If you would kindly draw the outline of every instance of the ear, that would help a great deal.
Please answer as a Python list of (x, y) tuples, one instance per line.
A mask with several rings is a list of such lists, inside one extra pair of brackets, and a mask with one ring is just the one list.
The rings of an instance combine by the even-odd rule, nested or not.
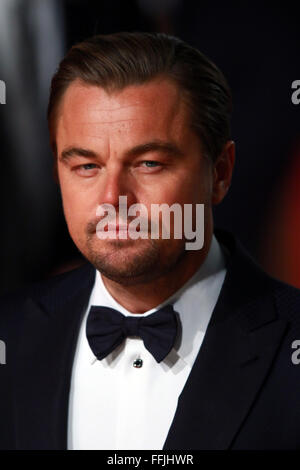
[(225, 196), (230, 186), (231, 182), (235, 159), (235, 144), (233, 140), (227, 141), (221, 153), (214, 164), (213, 173), (213, 181), (212, 198), (211, 200), (213, 205), (219, 204)]

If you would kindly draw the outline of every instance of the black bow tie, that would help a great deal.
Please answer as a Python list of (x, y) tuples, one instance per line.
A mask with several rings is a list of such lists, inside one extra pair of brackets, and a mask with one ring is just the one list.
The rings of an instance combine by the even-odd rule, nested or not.
[(97, 358), (101, 360), (109, 354), (129, 336), (137, 336), (143, 339), (145, 348), (153, 355), (157, 362), (161, 362), (168, 354), (172, 348), (176, 339), (177, 329), (177, 317), (172, 305), (168, 305), (147, 316), (136, 318), (132, 316), (126, 316), (114, 309), (106, 307), (96, 306), (91, 307), (87, 318), (86, 331), (87, 338), (91, 349)]

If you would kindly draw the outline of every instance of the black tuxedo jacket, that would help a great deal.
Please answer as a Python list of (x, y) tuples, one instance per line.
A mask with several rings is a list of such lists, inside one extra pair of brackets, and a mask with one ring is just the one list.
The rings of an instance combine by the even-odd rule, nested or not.
[[(300, 291), (267, 276), (255, 263), (232, 235), (220, 231), (215, 233), (219, 240), (230, 252), (227, 274), (205, 336), (194, 365), (178, 401), (176, 413), (163, 448), (171, 450), (222, 449), (300, 449), (300, 365), (292, 363), (293, 341), (300, 340)], [(15, 295), (2, 298), (0, 305), (0, 337), (6, 344), (6, 364), (0, 365), (0, 449), (67, 449), (68, 401), (73, 360), (81, 320), (88, 303), (96, 271), (89, 263), (73, 271), (36, 284)]]

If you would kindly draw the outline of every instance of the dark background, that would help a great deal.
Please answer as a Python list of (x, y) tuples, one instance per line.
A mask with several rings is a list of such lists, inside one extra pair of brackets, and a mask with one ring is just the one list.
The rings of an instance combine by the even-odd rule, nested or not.
[(6, 82), (6, 105), (0, 105), (1, 177), (1, 291), (11, 290), (24, 283), (46, 277), (78, 264), (80, 257), (68, 235), (62, 212), (59, 191), (52, 177), (52, 156), (49, 149), (46, 119), (46, 109), (50, 79), (63, 55), (72, 44), (96, 33), (106, 34), (122, 30), (133, 31), (160, 31), (176, 35), (197, 47), (206, 54), (222, 69), (233, 91), (234, 107), (232, 123), (232, 136), (236, 143), (237, 157), (232, 186), (224, 201), (215, 211), (216, 225), (233, 231), (256, 259), (273, 275), (300, 287), (300, 221), (300, 195), (300, 107), (291, 102), (291, 83), (300, 78), (300, 8), (289, 2), (226, 2), (170, 0), (64, 0), (0, 0), (0, 79)]

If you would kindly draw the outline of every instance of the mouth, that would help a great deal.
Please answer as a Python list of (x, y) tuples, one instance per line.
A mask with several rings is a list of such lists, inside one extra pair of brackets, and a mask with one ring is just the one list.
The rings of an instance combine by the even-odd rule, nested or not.
[[(130, 230), (130, 226), (125, 224), (123, 225), (111, 225), (107, 226), (103, 229), (95, 231), (98, 238), (101, 239), (130, 239), (135, 240), (138, 238), (148, 238), (150, 233), (140, 230)], [(139, 236), (137, 238), (136, 235), (138, 232)], [(145, 237), (145, 233), (147, 234)]]
[(130, 238), (130, 235), (129, 226), (125, 224), (123, 225), (111, 225), (105, 226), (105, 228), (100, 230), (96, 230), (96, 234), (98, 238), (103, 239), (111, 238), (115, 239), (117, 238), (121, 238), (125, 239), (126, 238)]

